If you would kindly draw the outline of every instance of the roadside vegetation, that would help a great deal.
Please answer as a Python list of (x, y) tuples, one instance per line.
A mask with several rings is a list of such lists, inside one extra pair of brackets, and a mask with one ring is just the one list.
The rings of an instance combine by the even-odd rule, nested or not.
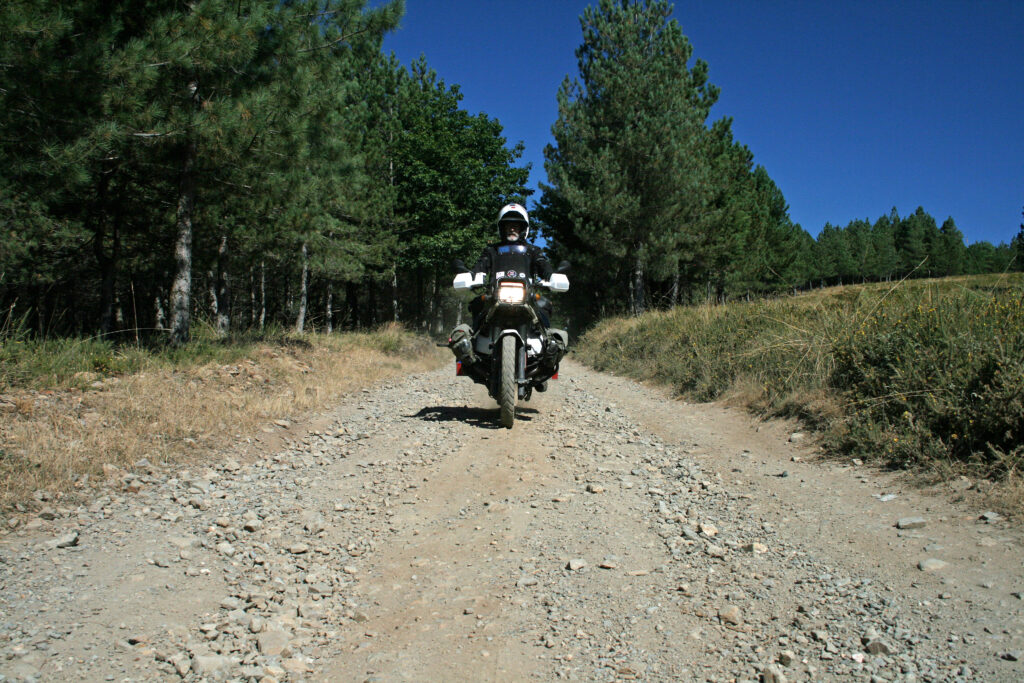
[(633, 318), (613, 318), (600, 323), (579, 341), (576, 357), (595, 367), (670, 385), (690, 401), (729, 399), (766, 416), (796, 417), (820, 431), (827, 450), (898, 468), (924, 468), (949, 475), (962, 473), (1017, 482), (1024, 467), (1024, 278), (1019, 273), (832, 288), (798, 296), (757, 302), (683, 307)]
[(278, 333), (223, 342), (209, 326), (198, 328), (195, 341), (186, 346), (149, 349), (94, 340), (36, 341), (14, 335), (0, 338), (0, 509), (8, 509), (44, 489), (49, 497), (88, 487), (100, 477), (123, 470), (146, 458), (153, 465), (201, 463), (210, 452), (267, 433), (288, 433), (286, 424), (332, 407), (338, 397), (388, 377), (438, 366), (449, 355), (440, 353), (427, 338), (390, 324), (370, 332), (298, 335)]

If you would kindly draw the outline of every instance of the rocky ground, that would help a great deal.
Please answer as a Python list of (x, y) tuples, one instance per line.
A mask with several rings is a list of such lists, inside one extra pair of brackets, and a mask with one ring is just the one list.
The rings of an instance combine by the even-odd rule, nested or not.
[(760, 423), (727, 408), (670, 401), (663, 392), (567, 363), (550, 391), (523, 405), (514, 430), (498, 429), (496, 408), (481, 389), (445, 370), (409, 377), (351, 396), (333, 413), (301, 426), (282, 422), (202, 468), (176, 472), (142, 461), (131, 472), (109, 471), (110, 483), (89, 505), (71, 508), (40, 494), (37, 508), (7, 519), (0, 543), (0, 680), (239, 680), (422, 681), (427, 680), (1024, 681), (1024, 535), (998, 517), (904, 487), (899, 479), (850, 463), (818, 462), (813, 445), (782, 423)]

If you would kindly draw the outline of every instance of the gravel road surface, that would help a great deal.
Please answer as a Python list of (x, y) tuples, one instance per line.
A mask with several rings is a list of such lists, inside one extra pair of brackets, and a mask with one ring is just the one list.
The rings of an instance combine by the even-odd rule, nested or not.
[(73, 508), (48, 500), (8, 524), (0, 539), (0, 680), (77, 681), (226, 680), (249, 681), (620, 681), (1024, 681), (1024, 540), (1018, 526), (952, 502), (952, 495), (916, 492), (892, 476), (853, 463), (817, 460), (813, 443), (783, 423), (766, 423), (721, 406), (684, 404), (657, 390), (566, 362), (560, 380), (522, 406), (514, 430), (499, 429), (497, 408), (482, 389), (445, 370), (402, 378), (352, 396), (327, 415), (269, 425), (261, 436), (186, 472), (139, 462), (130, 472), (110, 470), (109, 483), (89, 505)]

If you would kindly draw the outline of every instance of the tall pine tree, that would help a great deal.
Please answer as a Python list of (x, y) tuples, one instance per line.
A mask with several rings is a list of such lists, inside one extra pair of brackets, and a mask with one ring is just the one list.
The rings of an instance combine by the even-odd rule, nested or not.
[(646, 305), (646, 284), (652, 268), (674, 264), (672, 258), (663, 258), (697, 242), (696, 221), (707, 198), (708, 164), (702, 150), (705, 121), (719, 91), (707, 82), (707, 64), (699, 60), (689, 67), (693, 49), (671, 14), (671, 6), (665, 1), (600, 0), (597, 6), (588, 7), (581, 18), (583, 41), (577, 52), (579, 80), (566, 79), (558, 93), (559, 118), (552, 128), (555, 144), (544, 151), (549, 184), (543, 186), (541, 217), (552, 240), (582, 267), (614, 285), (603, 290), (615, 299), (626, 300), (631, 313), (641, 313)]

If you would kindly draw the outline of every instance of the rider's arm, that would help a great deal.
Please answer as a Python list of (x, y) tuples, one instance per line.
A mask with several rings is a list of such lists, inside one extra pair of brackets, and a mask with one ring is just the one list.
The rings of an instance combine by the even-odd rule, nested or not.
[(551, 263), (547, 257), (541, 249), (534, 245), (530, 245), (530, 252), (533, 274), (538, 276), (544, 280), (550, 280), (553, 270)]
[(473, 267), (472, 272), (477, 273), (481, 272), (490, 274), (491, 270), (491, 252), (490, 248), (485, 247), (477, 261)]

